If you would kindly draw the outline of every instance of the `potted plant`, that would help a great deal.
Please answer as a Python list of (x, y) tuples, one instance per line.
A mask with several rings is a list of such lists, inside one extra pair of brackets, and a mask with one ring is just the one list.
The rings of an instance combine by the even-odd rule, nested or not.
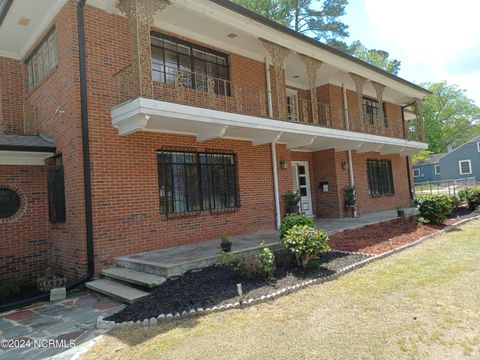
[(401, 218), (405, 217), (405, 210), (399, 207), (397, 209), (396, 207), (397, 215), (400, 219)]
[(288, 191), (285, 195), (286, 202), (287, 208), (287, 213), (292, 214), (298, 214), (299, 212), (299, 205), (298, 205), (301, 199), (301, 197), (296, 192)]
[(345, 198), (345, 206), (348, 207), (352, 208), (355, 207), (356, 203), (356, 197), (355, 190), (353, 186), (348, 186), (344, 188)]
[(230, 252), (231, 251), (232, 243), (228, 236), (224, 235), (222, 235), (221, 240), (221, 245), (222, 251), (226, 252)]

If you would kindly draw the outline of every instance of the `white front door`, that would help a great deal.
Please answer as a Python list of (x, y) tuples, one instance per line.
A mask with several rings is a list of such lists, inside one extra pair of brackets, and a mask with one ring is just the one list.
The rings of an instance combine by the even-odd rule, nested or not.
[(309, 163), (304, 161), (293, 161), (292, 164), (292, 169), (293, 191), (298, 193), (301, 197), (300, 206), (301, 212), (309, 216), (313, 215), (312, 202), (310, 182), (309, 173)]

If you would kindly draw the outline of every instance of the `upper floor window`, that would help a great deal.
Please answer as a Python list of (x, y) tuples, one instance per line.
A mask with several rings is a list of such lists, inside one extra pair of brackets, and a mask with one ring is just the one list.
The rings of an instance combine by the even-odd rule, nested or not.
[(477, 151), (480, 152), (480, 142), (477, 142)]
[(381, 112), (380, 111), (380, 106), (378, 101), (368, 98), (363, 97), (363, 104), (364, 122), (369, 125), (377, 126), (381, 126), (388, 127), (386, 115), (386, 110), (385, 103), (383, 103), (383, 110), (384, 118), (380, 119)]
[(460, 175), (465, 175), (472, 174), (471, 164), (471, 160), (461, 160), (457, 163), (459, 163), (459, 169)]
[(156, 35), (151, 38), (152, 62), (152, 75), (153, 81), (164, 83), (175, 83), (178, 71), (183, 85), (187, 87), (202, 91), (208, 91), (211, 86), (217, 94), (228, 96), (230, 91), (229, 79), (228, 56), (213, 50), (208, 49), (183, 41), (161, 35)]
[(371, 196), (381, 196), (390, 195), (394, 194), (394, 187), (392, 169), (392, 164), (390, 160), (367, 160), (367, 174), (370, 193)]
[(56, 38), (55, 31), (53, 31), (48, 35), (46, 36), (37, 48), (32, 54), (27, 61), (28, 77), (28, 84), (29, 88), (33, 88), (35, 86), (57, 66), (57, 59)]
[(414, 175), (412, 176), (416, 177), (420, 177), (421, 176), (420, 169), (413, 169), (413, 173)]
[(440, 175), (440, 165), (435, 165), (434, 167), (435, 175)]

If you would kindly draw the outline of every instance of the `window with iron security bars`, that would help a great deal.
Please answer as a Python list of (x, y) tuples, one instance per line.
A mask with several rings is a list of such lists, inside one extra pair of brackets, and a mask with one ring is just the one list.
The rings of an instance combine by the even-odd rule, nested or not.
[(380, 104), (375, 100), (368, 98), (363, 97), (363, 105), (364, 121), (367, 125), (378, 126), (382, 126), (388, 129), (388, 124), (386, 114), (386, 107), (384, 102), (383, 105), (383, 119), (381, 119)]
[(158, 164), (160, 200), (160, 212), (168, 217), (173, 217), (198, 213), (207, 210), (213, 213), (235, 211), (239, 208), (238, 185), (237, 177), (236, 158), (234, 154), (226, 153), (206, 152), (167, 150), (162, 150), (157, 154)]
[(390, 160), (367, 160), (367, 172), (369, 188), (369, 192), (372, 197), (385, 196), (394, 194), (394, 187), (392, 171), (392, 165)]
[(62, 223), (66, 221), (65, 191), (64, 180), (64, 171), (62, 159), (62, 155), (60, 153), (49, 160), (47, 177), (48, 189), (49, 218), (52, 223)]

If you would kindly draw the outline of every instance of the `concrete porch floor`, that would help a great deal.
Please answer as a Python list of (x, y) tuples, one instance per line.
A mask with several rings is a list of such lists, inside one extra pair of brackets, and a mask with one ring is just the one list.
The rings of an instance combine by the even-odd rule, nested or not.
[[(178, 275), (189, 270), (203, 267), (214, 263), (220, 252), (219, 239), (205, 242), (186, 245), (125, 256), (117, 258), (116, 266), (122, 267), (144, 272), (168, 277)], [(397, 214), (395, 210), (367, 214), (357, 218), (351, 218), (329, 219), (321, 218), (316, 220), (317, 226), (321, 229), (325, 230), (329, 235), (348, 229), (352, 229), (397, 218)], [(236, 253), (254, 251), (261, 248), (260, 244), (264, 241), (269, 248), (281, 247), (277, 230), (269, 230), (241, 236), (231, 237), (232, 245), (232, 253)], [(405, 215), (412, 215), (416, 212), (414, 208), (405, 209)]]

